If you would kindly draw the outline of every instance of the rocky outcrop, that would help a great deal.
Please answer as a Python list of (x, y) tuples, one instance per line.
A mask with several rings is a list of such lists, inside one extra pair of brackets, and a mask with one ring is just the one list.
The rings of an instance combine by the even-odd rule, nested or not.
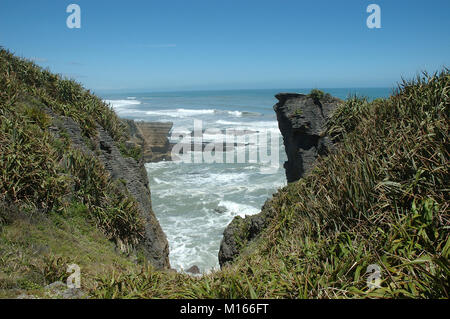
[(98, 129), (98, 141), (101, 152), (99, 157), (112, 178), (124, 181), (128, 191), (138, 202), (141, 214), (145, 221), (145, 233), (144, 238), (140, 245), (143, 249), (145, 255), (152, 265), (159, 269), (169, 268), (169, 248), (167, 239), (152, 209), (150, 188), (149, 187), (149, 181), (143, 159), (139, 162), (132, 158), (122, 156), (111, 137), (99, 126)]
[(243, 218), (237, 215), (226, 228), (223, 234), (223, 238), (220, 245), (220, 248), (218, 257), (220, 266), (222, 267), (232, 262), (252, 240), (254, 240), (268, 224), (271, 218), (274, 214), (273, 206), (271, 204), (271, 200), (268, 200), (263, 207), (261, 213)]
[(196, 275), (200, 274), (201, 272), (198, 266), (194, 265), (193, 266), (187, 269), (186, 272), (187, 273), (193, 274)]
[[(242, 147), (251, 145), (251, 143), (246, 143), (230, 142), (225, 139), (224, 140), (215, 142), (211, 141), (209, 137), (205, 137), (204, 135), (225, 135), (231, 137), (231, 141), (236, 136), (240, 136), (254, 134), (258, 133), (258, 131), (249, 130), (227, 129), (220, 130), (216, 129), (212, 129), (208, 130), (204, 130), (200, 132), (191, 131), (189, 135), (179, 134), (180, 137), (190, 137), (187, 141), (182, 139), (181, 141), (171, 144), (171, 152), (172, 160), (176, 161), (181, 159), (181, 156), (193, 152), (207, 152), (209, 153), (213, 151), (224, 152), (232, 151), (238, 147)], [(175, 135), (179, 135), (176, 132)]]
[(327, 119), (341, 101), (337, 98), (327, 95), (319, 99), (317, 99), (308, 95), (292, 93), (280, 93), (275, 96), (280, 101), (273, 107), (276, 113), (280, 131), (283, 137), (286, 152), (288, 159), (284, 165), (288, 182), (294, 182), (298, 180), (313, 167), (318, 156), (327, 154), (332, 146), (331, 139), (324, 132)]
[[(319, 98), (304, 94), (290, 93), (281, 93), (276, 95), (279, 102), (274, 106), (288, 159), (284, 164), (287, 180), (290, 183), (298, 180), (311, 170), (318, 156), (325, 155), (332, 149), (331, 139), (324, 133), (327, 119), (342, 100), (325, 94)], [(221, 267), (233, 261), (267, 226), (275, 213), (270, 199), (263, 206), (261, 213), (243, 218), (237, 216), (227, 227), (224, 232), (219, 251), (219, 262)]]
[[(121, 180), (129, 193), (134, 197), (138, 204), (140, 213), (144, 221), (145, 231), (143, 238), (136, 248), (142, 248), (141, 250), (152, 265), (159, 269), (166, 269), (170, 267), (168, 255), (169, 255), (169, 248), (167, 239), (152, 209), (151, 199), (151, 195), (149, 187), (149, 182), (143, 159), (137, 161), (133, 158), (123, 156), (111, 136), (99, 125), (97, 125), (97, 136), (88, 140), (83, 136), (80, 127), (74, 120), (69, 117), (59, 116), (48, 109), (45, 111), (53, 117), (53, 125), (49, 128), (55, 135), (59, 136), (64, 133), (70, 138), (71, 146), (99, 159), (113, 180)], [(124, 251), (130, 248), (118, 241), (118, 248)]]
[(169, 141), (168, 137), (174, 123), (169, 122), (142, 122), (130, 120), (124, 120), (124, 122), (128, 127), (131, 136), (129, 142), (133, 143), (141, 147), (143, 154), (143, 159), (145, 163), (156, 162), (168, 160), (171, 160), (171, 150), (172, 146)]

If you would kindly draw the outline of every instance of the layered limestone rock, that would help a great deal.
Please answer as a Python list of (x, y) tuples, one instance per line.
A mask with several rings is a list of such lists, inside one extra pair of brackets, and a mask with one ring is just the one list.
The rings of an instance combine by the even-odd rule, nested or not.
[(332, 146), (331, 139), (325, 135), (325, 127), (327, 120), (331, 113), (342, 100), (329, 96), (325, 96), (320, 99), (316, 99), (308, 95), (291, 93), (280, 93), (275, 96), (280, 101), (273, 107), (276, 113), (280, 131), (283, 137), (286, 152), (288, 159), (284, 165), (288, 182), (295, 182), (311, 170), (318, 156), (327, 154)]
[[(128, 191), (135, 199), (139, 206), (140, 213), (144, 221), (145, 231), (144, 238), (138, 245), (141, 250), (152, 265), (159, 269), (166, 269), (170, 268), (169, 259), (169, 247), (167, 239), (152, 209), (150, 188), (147, 174), (142, 157), (139, 162), (132, 158), (123, 156), (119, 150), (111, 136), (99, 125), (97, 125), (97, 136), (87, 141), (83, 137), (81, 128), (74, 120), (69, 117), (59, 116), (48, 109), (45, 111), (52, 116), (54, 125), (50, 128), (54, 134), (59, 135), (63, 132), (68, 135), (71, 141), (71, 146), (80, 150), (92, 156), (96, 156), (101, 161), (113, 180), (121, 180)], [(118, 242), (118, 248), (124, 251), (130, 248), (122, 243)]]
[(130, 120), (123, 120), (128, 127), (131, 137), (129, 142), (133, 143), (140, 146), (143, 152), (143, 159), (145, 163), (164, 161), (171, 161), (171, 150), (172, 146), (169, 141), (168, 137), (173, 126), (173, 123), (169, 122), (142, 122)]
[(167, 239), (152, 209), (150, 188), (149, 187), (149, 181), (143, 158), (138, 162), (132, 158), (123, 157), (110, 136), (100, 127), (98, 127), (99, 136), (99, 144), (101, 151), (99, 158), (104, 163), (105, 167), (113, 179), (118, 179), (124, 181), (128, 191), (138, 202), (141, 214), (145, 221), (145, 231), (144, 240), (140, 243), (144, 250), (145, 255), (152, 265), (159, 269), (164, 269), (170, 267), (168, 255), (169, 255), (169, 247)]
[[(325, 135), (325, 126), (328, 118), (342, 100), (328, 95), (324, 95), (320, 97), (295, 93), (281, 93), (276, 95), (279, 102), (273, 107), (276, 113), (280, 131), (282, 135), (288, 160), (284, 164), (287, 179), (289, 183), (297, 181), (312, 169), (318, 156), (326, 155), (333, 146), (330, 138)], [(266, 227), (275, 213), (271, 204), (272, 198), (265, 203), (260, 214), (242, 218), (238, 216), (225, 229), (219, 252), (219, 262), (221, 267), (233, 261)]]

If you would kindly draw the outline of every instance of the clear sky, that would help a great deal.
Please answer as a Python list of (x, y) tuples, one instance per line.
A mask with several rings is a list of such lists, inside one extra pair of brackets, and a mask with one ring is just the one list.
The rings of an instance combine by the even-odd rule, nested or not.
[[(0, 44), (21, 56), (34, 59), (38, 64), (73, 78), (94, 90), (139, 89), (151, 90), (216, 89), (331, 87), (390, 87), (403, 76), (409, 78), (422, 70), (435, 71), (450, 65), (450, 0), (341, 0), (316, 0), (312, 1), (292, 0), (157, 0), (130, 0), (126, 1), (98, 0), (41, 0), (37, 1), (11, 0), (0, 0)], [(367, 6), (373, 2), (381, 7), (381, 29), (370, 29), (366, 26)], [(81, 7), (81, 29), (68, 29), (66, 7), (73, 2)]]

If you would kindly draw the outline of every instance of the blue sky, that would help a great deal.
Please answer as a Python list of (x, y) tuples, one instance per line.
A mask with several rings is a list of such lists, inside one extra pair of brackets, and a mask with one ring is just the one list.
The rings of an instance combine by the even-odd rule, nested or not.
[[(118, 1), (94, 0), (42, 0), (36, 1), (0, 0), (0, 44), (21, 56), (34, 59), (40, 65), (73, 78), (93, 90), (181, 90), (267, 88), (336, 87), (390, 87), (402, 77), (410, 78), (422, 70), (435, 71), (450, 64), (450, 0), (417, 1), (413, 0), (344, 0), (340, 1), (234, 0), (140, 0)], [(381, 29), (370, 29), (366, 27), (367, 5), (375, 3), (381, 7)], [(68, 29), (66, 7), (74, 2), (81, 7), (81, 29)]]

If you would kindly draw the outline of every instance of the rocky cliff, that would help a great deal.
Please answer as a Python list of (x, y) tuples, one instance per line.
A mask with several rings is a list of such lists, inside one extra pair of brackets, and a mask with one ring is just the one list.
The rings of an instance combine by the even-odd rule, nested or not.
[(167, 239), (152, 209), (151, 196), (148, 177), (144, 164), (146, 162), (145, 157), (141, 157), (139, 162), (132, 158), (127, 158), (122, 155), (114, 144), (110, 136), (100, 128), (99, 131), (99, 144), (101, 152), (99, 157), (104, 164), (113, 179), (118, 179), (124, 181), (128, 192), (135, 198), (138, 203), (145, 226), (145, 234), (143, 239), (139, 244), (143, 247), (144, 254), (151, 264), (157, 268), (162, 269), (170, 268), (169, 259), (169, 247)]
[(171, 160), (171, 150), (172, 146), (169, 141), (168, 137), (174, 123), (169, 122), (144, 122), (129, 120), (125, 120), (129, 130), (131, 138), (130, 138), (129, 142), (139, 146), (142, 150), (143, 159), (145, 163), (156, 162), (167, 160)]
[[(58, 115), (48, 108), (44, 111), (51, 115), (53, 124), (50, 128), (54, 135), (58, 137), (64, 134), (69, 137), (72, 147), (78, 149), (91, 156), (97, 157), (104, 166), (112, 180), (120, 180), (129, 194), (131, 194), (138, 204), (141, 217), (144, 222), (144, 235), (137, 247), (132, 247), (118, 239), (116, 243), (121, 251), (126, 252), (131, 249), (140, 248), (150, 263), (158, 269), (165, 269), (170, 268), (169, 259), (169, 248), (167, 239), (152, 209), (150, 188), (147, 173), (144, 166), (144, 158), (135, 159), (131, 157), (126, 157), (121, 153), (112, 137), (99, 125), (97, 125), (97, 136), (88, 140), (82, 135), (82, 131), (79, 126), (72, 118)], [(124, 144), (131, 145), (135, 135), (131, 128), (137, 127), (132, 121), (127, 121), (129, 128), (129, 140)]]
[[(0, 298), (84, 298), (86, 289), (96, 290), (102, 276), (144, 266), (164, 272), (170, 269), (168, 241), (153, 211), (148, 177), (144, 162), (163, 160), (169, 150), (168, 134), (172, 123), (137, 123), (120, 119), (113, 109), (79, 83), (42, 69), (30, 61), (17, 57), (0, 47)], [(69, 272), (68, 265), (78, 266), (81, 271), (83, 292), (77, 288), (63, 289)], [(23, 256), (13, 260), (7, 256)]]
[(221, 267), (233, 261), (251, 241), (255, 239), (268, 224), (274, 213), (275, 213), (271, 204), (271, 200), (268, 200), (263, 207), (261, 213), (243, 218), (237, 215), (226, 228), (223, 234), (223, 238), (220, 245), (219, 256), (218, 254), (219, 262)]
[(328, 117), (340, 102), (340, 99), (326, 95), (319, 97), (312, 95), (289, 93), (280, 93), (275, 96), (280, 101), (273, 107), (276, 113), (280, 131), (283, 137), (286, 152), (288, 159), (284, 165), (288, 183), (293, 182), (299, 179), (312, 168), (318, 156), (327, 154), (331, 146), (331, 139), (324, 134), (325, 126)]
[[(275, 95), (279, 102), (274, 107), (282, 135), (288, 160), (284, 165), (288, 183), (295, 182), (311, 170), (318, 156), (325, 155), (329, 152), (332, 146), (331, 139), (324, 132), (327, 119), (342, 100), (314, 90), (312, 94), (282, 93)], [(274, 213), (270, 198), (265, 204), (259, 214), (242, 218), (237, 215), (225, 230), (219, 253), (219, 262), (221, 266), (233, 261), (247, 245), (250, 241), (254, 240), (267, 225)]]

